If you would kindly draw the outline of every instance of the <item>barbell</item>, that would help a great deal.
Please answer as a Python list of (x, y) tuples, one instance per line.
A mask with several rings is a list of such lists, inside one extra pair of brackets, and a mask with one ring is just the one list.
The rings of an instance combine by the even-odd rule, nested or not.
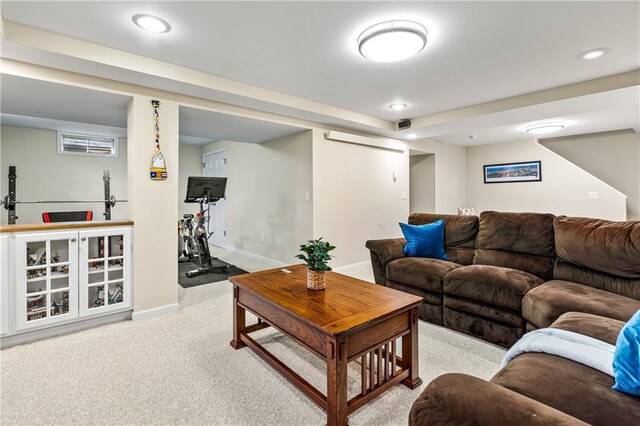
[(12, 203), (9, 202), (9, 196), (5, 196), (3, 200), (0, 201), (0, 203), (4, 208), (8, 210), (13, 204), (77, 204), (98, 203), (102, 203), (106, 204), (108, 203), (110, 207), (114, 207), (117, 203), (122, 202), (126, 202), (129, 200), (118, 200), (112, 195), (109, 199), (103, 200), (43, 200), (32, 200), (16, 201)]

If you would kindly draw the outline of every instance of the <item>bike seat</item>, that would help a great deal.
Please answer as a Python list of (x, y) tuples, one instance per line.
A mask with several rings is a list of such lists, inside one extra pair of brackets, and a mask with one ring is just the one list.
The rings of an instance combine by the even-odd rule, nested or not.
[(183, 217), (185, 219), (193, 219), (194, 217), (194, 215), (192, 214), (184, 214)]

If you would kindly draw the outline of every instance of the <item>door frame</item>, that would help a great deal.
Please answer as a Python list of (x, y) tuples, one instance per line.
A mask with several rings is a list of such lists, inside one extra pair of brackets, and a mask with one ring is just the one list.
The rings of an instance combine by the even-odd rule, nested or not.
[[(208, 155), (212, 155), (221, 153), (225, 152), (225, 160), (227, 160), (225, 163), (225, 177), (229, 178), (228, 177), (228, 154), (226, 148), (223, 148), (211, 151), (203, 152), (202, 157), (202, 175), (205, 176), (205, 157)], [(229, 228), (228, 227), (229, 211), (229, 205), (227, 201), (228, 199), (226, 196), (226, 189), (225, 191), (225, 228)], [(221, 248), (227, 249), (227, 240), (226, 229), (225, 230), (225, 238), (224, 247)]]

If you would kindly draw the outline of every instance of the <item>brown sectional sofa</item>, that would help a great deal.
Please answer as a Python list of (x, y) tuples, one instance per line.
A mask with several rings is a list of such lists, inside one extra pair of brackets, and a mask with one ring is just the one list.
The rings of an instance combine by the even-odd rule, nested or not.
[(418, 310), (421, 319), (473, 335), (506, 347), (511, 346), (525, 331), (548, 326), (565, 312), (578, 311), (626, 321), (640, 308), (640, 222), (613, 222), (596, 219), (578, 218), (535, 213), (509, 213), (488, 211), (478, 217), (413, 213), (408, 223), (416, 225), (445, 219), (445, 248), (450, 261), (405, 256), (402, 252), (405, 239), (368, 240), (376, 283), (422, 296), (425, 301)]
[[(563, 425), (587, 424), (600, 425), (637, 425), (640, 418), (640, 398), (612, 390), (614, 382), (612, 377), (584, 365), (559, 357), (542, 353), (526, 353), (515, 358), (489, 381), (461, 374), (445, 374), (432, 381), (413, 404), (408, 422), (413, 426), (451, 424), (482, 425), (517, 424), (546, 425), (556, 424)], [(624, 322), (591, 314), (571, 312), (564, 314), (552, 323), (551, 327), (572, 331), (614, 344)]]

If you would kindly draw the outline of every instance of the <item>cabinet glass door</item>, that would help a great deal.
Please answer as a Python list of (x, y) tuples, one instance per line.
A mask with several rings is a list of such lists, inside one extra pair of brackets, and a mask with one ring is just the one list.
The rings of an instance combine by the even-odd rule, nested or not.
[(119, 228), (118, 229), (106, 230), (84, 231), (80, 233), (81, 246), (80, 273), (81, 286), (80, 291), (80, 315), (83, 316), (130, 307), (130, 279), (129, 275), (130, 249), (130, 228)]
[(23, 234), (16, 236), (15, 244), (16, 262), (15, 276), (16, 288), (16, 330), (36, 327), (77, 317), (77, 263), (78, 257), (77, 232), (51, 232), (43, 233)]

